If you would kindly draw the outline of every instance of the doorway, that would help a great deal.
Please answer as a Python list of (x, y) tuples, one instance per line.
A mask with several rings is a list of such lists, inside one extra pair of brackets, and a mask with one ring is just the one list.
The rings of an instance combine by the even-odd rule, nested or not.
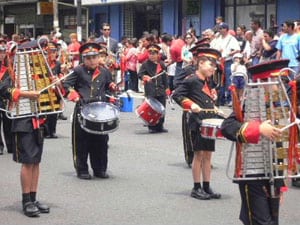
[(159, 32), (157, 33), (160, 34), (161, 24), (161, 3), (157, 3), (139, 4), (135, 4), (134, 10), (135, 18), (133, 26), (134, 28), (134, 36), (138, 38), (142, 36), (145, 31), (151, 32), (155, 30)]

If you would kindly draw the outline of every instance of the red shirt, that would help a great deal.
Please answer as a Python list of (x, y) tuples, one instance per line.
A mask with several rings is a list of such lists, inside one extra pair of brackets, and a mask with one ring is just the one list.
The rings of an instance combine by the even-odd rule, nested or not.
[(173, 61), (178, 62), (182, 62), (181, 54), (182, 48), (185, 44), (185, 43), (182, 39), (178, 38), (180, 39), (176, 39), (172, 41), (170, 48), (170, 54)]

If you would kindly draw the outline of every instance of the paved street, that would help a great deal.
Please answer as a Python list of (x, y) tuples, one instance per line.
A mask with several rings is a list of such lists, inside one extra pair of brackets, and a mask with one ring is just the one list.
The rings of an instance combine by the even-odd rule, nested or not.
[[(109, 152), (109, 167), (108, 172), (112, 178), (107, 180), (95, 179), (87, 181), (77, 179), (72, 163), (71, 148), (71, 121), (58, 121), (57, 132), (59, 139), (46, 139), (43, 158), (41, 165), (41, 175), (38, 199), (50, 205), (51, 209), (50, 214), (43, 214), (38, 218), (28, 218), (21, 213), (21, 192), (19, 178), (20, 165), (13, 162), (7, 153), (0, 157), (0, 169), (1, 173), (0, 186), (0, 224), (7, 225), (33, 225), (37, 224), (68, 225), (92, 224), (111, 225), (218, 225), (236, 225), (241, 224), (238, 218), (240, 200), (237, 185), (233, 184), (226, 176), (226, 168), (231, 142), (221, 140), (217, 141), (217, 150), (213, 157), (212, 186), (216, 191), (222, 193), (222, 198), (218, 200), (203, 201), (194, 199), (189, 196), (193, 184), (191, 174), (191, 170), (184, 161), (181, 131), (181, 110), (177, 105), (173, 111), (168, 105), (167, 110), (166, 123), (169, 133), (155, 134), (148, 134), (147, 129), (139, 118), (133, 113), (121, 113), (119, 130), (110, 135)], [(290, 188), (284, 199), (280, 213), (281, 224), (298, 225), (300, 221), (300, 189)], [(73, 108), (73, 103), (68, 103), (65, 114), (70, 116)], [(223, 111), (230, 112), (225, 107)], [(139, 104), (140, 99), (134, 103)]]

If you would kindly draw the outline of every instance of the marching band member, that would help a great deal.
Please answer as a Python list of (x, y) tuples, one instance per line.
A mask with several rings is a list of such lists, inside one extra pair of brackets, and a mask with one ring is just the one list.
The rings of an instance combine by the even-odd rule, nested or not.
[[(234, 112), (227, 118), (223, 122), (221, 129), (223, 135), (230, 140), (236, 142), (236, 160), (234, 182), (238, 183), (241, 199), (240, 219), (245, 225), (254, 224), (260, 225), (267, 224), (278, 225), (279, 208), (281, 193), (285, 190), (284, 183), (282, 178), (274, 179), (276, 166), (270, 167), (270, 171), (262, 171), (259, 163), (267, 165), (271, 159), (274, 165), (277, 162), (270, 152), (270, 148), (276, 153), (286, 145), (281, 137), (283, 133), (276, 125), (281, 119), (281, 104), (271, 96), (272, 92), (274, 97), (278, 90), (275, 85), (270, 83), (268, 87), (268, 79), (271, 75), (279, 72), (282, 68), (287, 67), (289, 60), (274, 60), (273, 62), (265, 63), (248, 68), (248, 72), (252, 75), (253, 85), (246, 89), (248, 97), (245, 100), (243, 106), (240, 105), (236, 88), (231, 86), (234, 103)], [(263, 86), (253, 86), (259, 78), (259, 82), (264, 82)], [(262, 93), (261, 97), (254, 93)], [(268, 92), (263, 93), (262, 91), (271, 91), (269, 95)], [(259, 108), (258, 112), (254, 107)], [(248, 163), (247, 155), (250, 158)], [(273, 112), (268, 113), (268, 109)], [(275, 99), (283, 99), (279, 97)]]
[[(41, 160), (43, 149), (43, 133), (45, 118), (33, 117), (26, 117), (24, 118), (17, 118), (12, 120), (12, 124), (13, 142), (12, 146), (13, 150), (13, 160), (22, 164), (21, 169), (21, 175), (22, 199), (23, 211), (26, 216), (31, 217), (35, 217), (42, 213), (49, 213), (50, 211), (48, 206), (37, 201), (36, 198), (40, 171), (39, 167)], [(0, 91), (1, 97), (16, 102), (21, 98), (28, 98), (36, 101), (40, 94), (39, 91), (23, 91), (20, 89), (13, 86), (11, 78), (7, 71), (2, 78), (0, 84)], [(31, 46), (36, 46), (36, 41), (21, 44), (18, 48), (23, 48), (23, 44), (27, 49)]]
[[(199, 128), (201, 125), (201, 120), (209, 118), (216, 118), (217, 116), (214, 112), (215, 107), (214, 100), (214, 96), (208, 83), (209, 78), (214, 74), (217, 66), (217, 59), (222, 55), (217, 50), (206, 48), (197, 48), (197, 57), (198, 57), (196, 66), (197, 68), (196, 73), (192, 75), (183, 80), (183, 81), (175, 90), (173, 94), (173, 99), (186, 110), (192, 111), (189, 122), (189, 128), (191, 132), (194, 155), (192, 166), (192, 171), (194, 183), (194, 186), (191, 193), (191, 196), (198, 199), (205, 200), (213, 198), (217, 199), (221, 198), (221, 194), (214, 192), (210, 186), (211, 174), (211, 161), (212, 153), (215, 149), (215, 140), (204, 139), (199, 132)], [(202, 174), (203, 187), (201, 187), (201, 170)]]
[[(48, 63), (53, 74), (56, 78), (60, 76), (61, 74), (61, 65), (59, 61), (57, 60), (58, 48), (57, 44), (54, 42), (49, 42), (45, 49), (46, 49), (47, 54), (48, 58)], [(56, 114), (49, 114), (51, 115), (47, 115), (47, 117), (45, 129), (45, 138), (58, 138), (58, 136), (56, 134), (56, 128), (58, 117), (58, 115)], [(62, 117), (63, 115), (61, 112), (59, 116)], [(57, 97), (60, 98), (58, 94), (57, 93)]]
[(79, 51), (83, 59), (83, 64), (76, 67), (71, 75), (64, 81), (63, 85), (66, 91), (67, 97), (70, 101), (76, 102), (73, 115), (72, 128), (72, 138), (73, 160), (78, 179), (92, 179), (88, 169), (87, 159), (89, 154), (92, 169), (95, 177), (103, 178), (107, 178), (110, 176), (106, 173), (108, 160), (107, 154), (108, 146), (108, 134), (100, 135), (92, 134), (87, 132), (82, 129), (78, 120), (81, 110), (81, 106), (91, 101), (106, 101), (106, 91), (116, 91), (117, 87), (112, 81), (112, 76), (108, 69), (103, 66), (99, 66), (99, 60), (104, 66), (107, 54), (106, 48), (102, 47), (95, 43), (86, 43), (80, 47)]
[[(165, 72), (166, 68), (163, 61), (161, 60), (159, 54), (160, 48), (157, 44), (152, 44), (148, 46), (147, 52), (149, 53), (149, 59), (142, 64), (140, 69), (138, 73), (139, 78), (144, 82), (145, 93), (145, 97), (152, 97), (157, 100), (165, 107), (166, 105), (166, 90), (168, 86), (167, 81), (167, 77)], [(159, 121), (157, 125), (154, 126), (150, 125), (148, 127), (150, 133), (168, 132), (168, 130), (164, 128), (163, 123), (164, 125), (164, 115)], [(157, 75), (161, 73), (159, 77), (151, 78)]]
[[(6, 148), (8, 153), (12, 153), (12, 141), (11, 124), (11, 120), (7, 117), (6, 112), (2, 111), (0, 111), (0, 128), (2, 123), (3, 123), (3, 132), (1, 132), (0, 139), (0, 154), (3, 154), (4, 146), (4, 142), (2, 141), (5, 141)], [(9, 64), (8, 63), (8, 57), (7, 52), (6, 41), (5, 40), (0, 38), (0, 79), (4, 76), (8, 69)], [(0, 107), (4, 109), (6, 108), (7, 104), (7, 100), (5, 99), (1, 99), (0, 103)]]

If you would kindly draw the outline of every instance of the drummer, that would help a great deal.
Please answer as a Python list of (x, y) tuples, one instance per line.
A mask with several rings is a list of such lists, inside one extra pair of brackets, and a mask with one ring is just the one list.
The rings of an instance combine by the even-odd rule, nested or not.
[(83, 64), (80, 65), (74, 68), (74, 72), (66, 79), (63, 85), (67, 94), (67, 98), (71, 101), (76, 102), (73, 115), (72, 128), (72, 148), (74, 165), (79, 179), (91, 179), (92, 177), (89, 172), (87, 161), (88, 155), (90, 158), (90, 162), (94, 177), (103, 178), (109, 178), (107, 171), (108, 155), (107, 157), (108, 141), (108, 134), (100, 135), (92, 134), (85, 131), (81, 128), (78, 118), (81, 112), (81, 107), (86, 104), (95, 101), (106, 101), (106, 91), (114, 91), (118, 88), (112, 81), (112, 76), (108, 69), (99, 66), (99, 61), (105, 62), (107, 54), (106, 49), (95, 43), (86, 43), (80, 47), (79, 51), (82, 58)]
[[(202, 200), (215, 199), (220, 199), (221, 194), (214, 192), (210, 186), (211, 174), (211, 161), (212, 153), (215, 149), (215, 140), (206, 139), (201, 136), (199, 129), (203, 119), (218, 117), (214, 111), (216, 108), (214, 104), (214, 96), (209, 85), (209, 79), (214, 73), (217, 68), (217, 61), (221, 54), (216, 50), (209, 48), (198, 48), (197, 53), (198, 57), (196, 65), (197, 69), (194, 74), (187, 77), (175, 90), (173, 94), (173, 99), (185, 110), (193, 112), (190, 117), (188, 125), (191, 133), (194, 156), (192, 164), (192, 171), (194, 186), (191, 193), (191, 197)], [(201, 179), (203, 183), (201, 184)]]
[[(160, 58), (159, 52), (161, 48), (157, 44), (152, 44), (148, 46), (149, 59), (142, 64), (138, 74), (139, 79), (140, 79), (144, 82), (145, 96), (147, 98), (153, 98), (157, 100), (165, 107), (166, 105), (166, 90), (168, 86), (167, 81), (166, 67), (165, 67), (164, 63)], [(153, 125), (148, 125), (149, 133), (153, 133), (168, 132), (168, 130), (164, 128), (164, 116), (161, 117), (157, 125), (151, 126)], [(157, 77), (153, 77), (157, 75)]]

